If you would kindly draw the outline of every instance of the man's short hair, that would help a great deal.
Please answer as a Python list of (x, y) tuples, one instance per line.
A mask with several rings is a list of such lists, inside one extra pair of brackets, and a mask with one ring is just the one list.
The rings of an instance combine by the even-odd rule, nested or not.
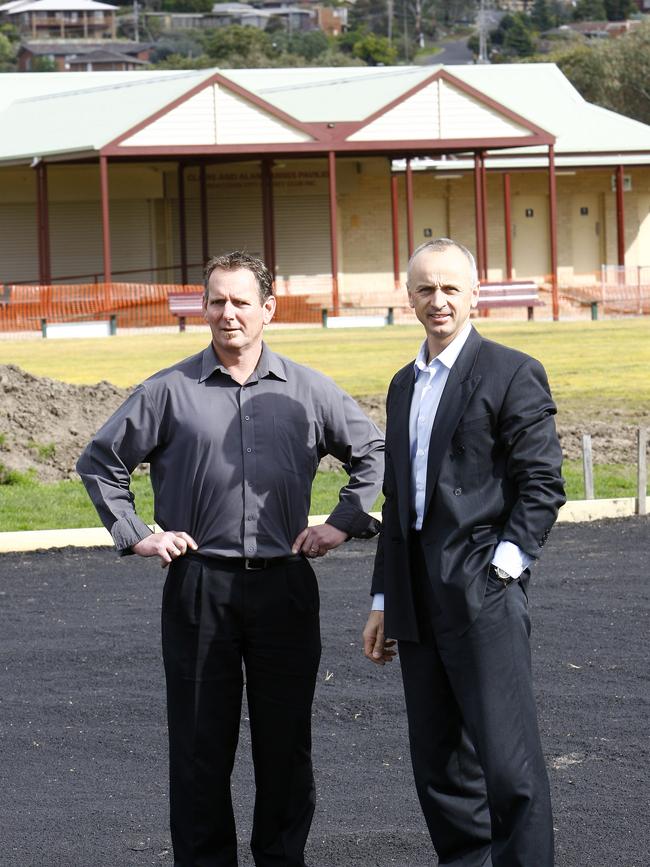
[(407, 287), (410, 272), (413, 263), (418, 254), (426, 250), (430, 250), (433, 252), (440, 252), (450, 247), (455, 247), (466, 257), (470, 265), (471, 271), (471, 285), (473, 289), (479, 284), (477, 265), (474, 257), (470, 250), (463, 245), (451, 239), (442, 237), (427, 241), (418, 246), (413, 252), (408, 262), (407, 271)]
[(205, 266), (204, 275), (204, 298), (207, 303), (209, 296), (209, 279), (215, 270), (231, 271), (243, 269), (250, 271), (256, 277), (261, 305), (273, 294), (273, 276), (262, 260), (242, 251), (234, 251), (229, 253), (211, 258)]

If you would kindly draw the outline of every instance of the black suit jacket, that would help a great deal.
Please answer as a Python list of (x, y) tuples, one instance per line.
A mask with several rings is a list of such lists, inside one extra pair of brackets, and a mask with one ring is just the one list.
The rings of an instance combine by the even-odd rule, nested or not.
[[(543, 366), (530, 356), (484, 339), (473, 328), (448, 377), (435, 418), (429, 447), (424, 520), (421, 533), (428, 576), (433, 594), (432, 615), (438, 629), (463, 631), (472, 623), (482, 606), (489, 567), (496, 546), (500, 540), (510, 540), (534, 558), (538, 557), (565, 497), (561, 472), (562, 454), (554, 423), (555, 408)], [(412, 362), (397, 373), (390, 384), (387, 399), (386, 458), (382, 520), (371, 591), (385, 593), (385, 634), (396, 639), (418, 641), (419, 635), (409, 558), (409, 536), (413, 518), (410, 500), (409, 412), (414, 383), (414, 366)]]

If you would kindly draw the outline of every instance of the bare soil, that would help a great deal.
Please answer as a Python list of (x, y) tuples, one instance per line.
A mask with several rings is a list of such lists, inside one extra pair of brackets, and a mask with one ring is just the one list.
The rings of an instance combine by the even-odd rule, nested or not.
[[(129, 394), (129, 389), (121, 388), (105, 381), (92, 385), (74, 385), (30, 374), (15, 365), (0, 365), (0, 480), (10, 470), (22, 472), (33, 470), (41, 481), (55, 481), (76, 476), (74, 467), (79, 454), (92, 435)], [(636, 459), (635, 429), (642, 424), (650, 425), (650, 411), (635, 412), (598, 406), (587, 410), (559, 410), (558, 428), (565, 456), (569, 460), (580, 458), (582, 433), (591, 433), (595, 463), (633, 463)], [(366, 413), (383, 429), (385, 420), (385, 405), (383, 397), (359, 397), (359, 403)], [(321, 464), (322, 468), (331, 468), (339, 465), (337, 461), (327, 458)]]

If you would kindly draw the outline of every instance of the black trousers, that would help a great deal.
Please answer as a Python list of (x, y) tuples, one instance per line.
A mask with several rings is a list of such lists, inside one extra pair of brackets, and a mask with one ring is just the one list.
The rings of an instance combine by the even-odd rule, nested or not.
[(424, 562), (415, 542), (412, 547), (419, 609), (422, 613), (425, 638), (421, 643), (399, 642), (399, 649), (405, 693), (413, 768), (419, 799), (440, 864), (452, 867), (553, 867), (553, 828), (548, 779), (540, 742), (532, 683), (529, 640), (530, 626), (525, 591), (518, 582), (505, 587), (497, 579), (489, 578), (484, 603), (477, 619), (465, 633), (436, 629), (427, 615), (429, 588)]
[(257, 867), (305, 867), (303, 853), (314, 810), (315, 797), (311, 758), (311, 708), (321, 651), (318, 586), (311, 565), (302, 558), (253, 572), (216, 560), (189, 554), (171, 564), (163, 594), (162, 641), (167, 688), (170, 759), (170, 814), (175, 867), (237, 867), (237, 839), (229, 784), (238, 741), (245, 671), (256, 788), (251, 847)]

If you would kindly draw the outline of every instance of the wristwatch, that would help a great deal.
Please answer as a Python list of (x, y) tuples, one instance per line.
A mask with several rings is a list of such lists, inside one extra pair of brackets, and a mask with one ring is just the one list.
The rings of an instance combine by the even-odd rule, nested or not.
[(490, 564), (490, 570), (494, 577), (495, 577), (506, 587), (510, 584), (517, 580), (517, 579), (512, 576), (500, 567)]

